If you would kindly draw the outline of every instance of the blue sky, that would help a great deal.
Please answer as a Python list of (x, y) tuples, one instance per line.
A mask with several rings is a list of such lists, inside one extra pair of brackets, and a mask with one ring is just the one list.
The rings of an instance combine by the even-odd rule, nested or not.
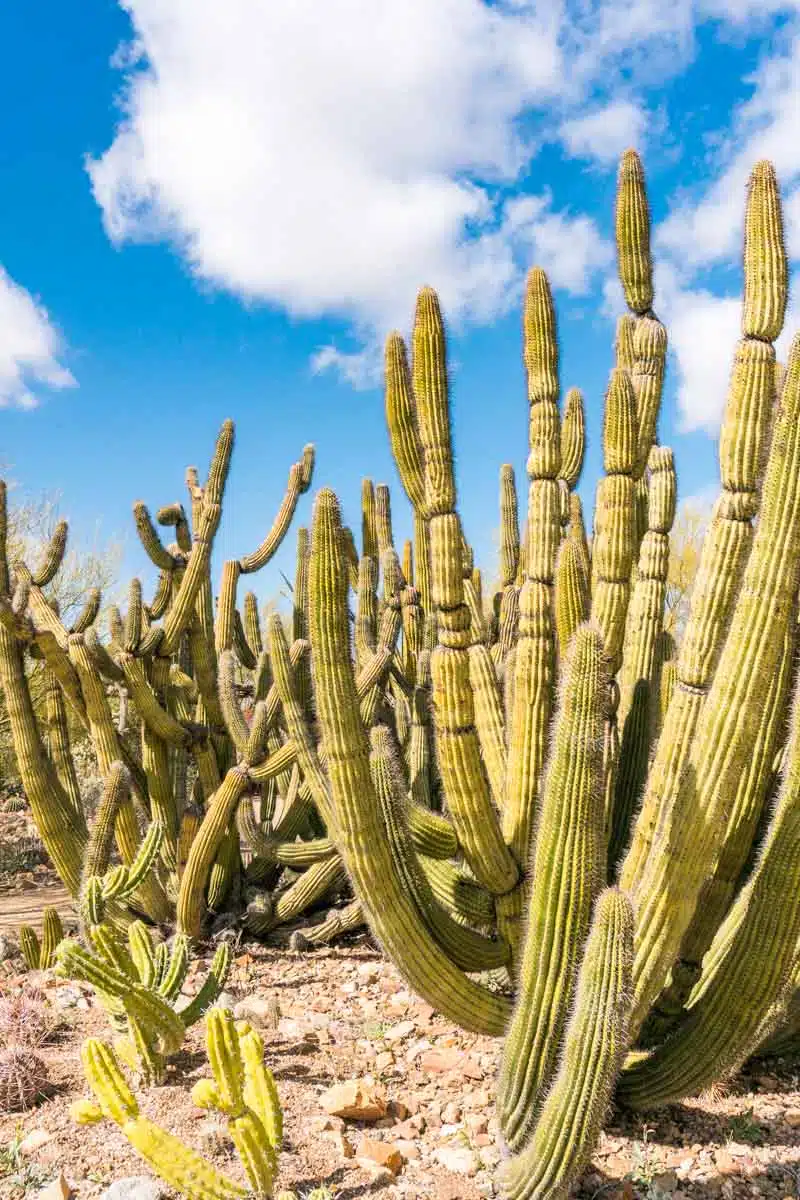
[[(656, 309), (668, 326), (672, 345), (660, 440), (675, 447), (682, 497), (705, 494), (716, 481), (715, 441), (738, 324), (742, 214), (748, 168), (760, 157), (773, 158), (783, 187), (790, 254), (800, 258), (800, 7), (775, 0), (542, 0), (487, 4), (476, 0), (334, 0), (266, 6), (258, 0), (82, 0), (81, 19), (54, 0), (0, 7), (0, 102), (6, 114), (0, 157), (0, 459), (22, 494), (57, 489), (77, 540), (125, 538), (125, 573), (149, 573), (132, 531), (131, 503), (141, 497), (154, 507), (184, 497), (184, 470), (192, 462), (204, 472), (220, 421), (234, 417), (238, 439), (217, 557), (252, 551), (280, 502), (289, 466), (309, 440), (318, 447), (315, 486), (332, 485), (355, 521), (362, 475), (391, 483), (399, 535), (408, 529), (406, 510), (388, 450), (379, 373), (382, 339), (392, 326), (408, 331), (417, 286), (436, 286), (449, 321), (455, 434), (462, 516), (481, 565), (492, 571), (499, 465), (511, 460), (523, 492), (527, 417), (521, 358), (520, 291), (526, 268), (541, 263), (553, 281), (560, 321), (563, 385), (585, 389), (590, 442), (582, 490), (589, 504), (597, 476), (602, 396), (612, 358), (613, 318), (621, 310), (611, 244), (616, 158), (629, 143), (641, 150), (647, 171), (658, 261)], [(279, 587), (278, 568), (291, 571), (292, 545), (256, 583), (262, 597)], [(301, 501), (300, 519), (310, 517), (311, 496)]]

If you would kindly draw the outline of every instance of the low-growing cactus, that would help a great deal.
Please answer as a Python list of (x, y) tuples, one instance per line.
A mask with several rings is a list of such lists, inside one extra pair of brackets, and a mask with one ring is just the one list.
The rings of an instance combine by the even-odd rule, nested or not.
[(176, 1137), (141, 1115), (112, 1047), (94, 1038), (84, 1043), (81, 1054), (86, 1079), (94, 1095), (94, 1101), (80, 1101), (72, 1107), (72, 1117), (80, 1123), (91, 1123), (109, 1119), (116, 1123), (136, 1151), (168, 1185), (191, 1200), (236, 1200), (240, 1197), (272, 1198), (282, 1135), (282, 1112), (274, 1080), (265, 1063), (262, 1039), (246, 1022), (235, 1022), (229, 1010), (215, 1008), (206, 1017), (207, 1052), (214, 1079), (203, 1079), (194, 1086), (192, 1097), (200, 1107), (218, 1110), (226, 1119), (228, 1131), (247, 1177), (247, 1186), (228, 1177)]
[(230, 950), (226, 942), (219, 945), (206, 979), (192, 999), (179, 1008), (177, 1004), (190, 962), (189, 943), (184, 935), (176, 935), (171, 954), (164, 943), (155, 946), (147, 929), (141, 921), (129, 925), (126, 945), (112, 925), (100, 924), (91, 928), (92, 953), (75, 942), (63, 942), (57, 956), (58, 974), (91, 984), (115, 1028), (127, 1031), (115, 1041), (115, 1051), (148, 1083), (158, 1083), (163, 1077), (167, 1058), (179, 1050), (186, 1030), (213, 1005), (224, 986), (230, 963)]
[(45, 1096), (49, 1087), (49, 1077), (46, 1065), (40, 1055), (29, 1046), (11, 1045), (0, 1049), (0, 1112), (17, 1112), (29, 1109)]
[(54, 965), (56, 951), (64, 936), (63, 926), (57, 909), (52, 906), (45, 906), (43, 913), (43, 927), (41, 941), (32, 926), (22, 925), (18, 931), (19, 946), (23, 959), (30, 970), (46, 970)]

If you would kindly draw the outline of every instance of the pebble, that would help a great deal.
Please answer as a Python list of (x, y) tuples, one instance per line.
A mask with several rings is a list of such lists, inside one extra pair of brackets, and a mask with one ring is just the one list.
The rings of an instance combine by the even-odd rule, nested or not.
[(441, 1146), (434, 1153), (435, 1160), (446, 1169), (454, 1173), (469, 1176), (475, 1175), (480, 1167), (480, 1162), (474, 1151), (467, 1147), (455, 1146)]
[(235, 1019), (250, 1022), (253, 1027), (260, 1031), (267, 1031), (271, 1032), (277, 1029), (280, 1021), (280, 1010), (278, 1002), (273, 996), (259, 995), (254, 994), (245, 997), (234, 1005), (233, 1012)]
[(164, 1195), (164, 1187), (158, 1180), (148, 1176), (131, 1176), (115, 1180), (103, 1193), (99, 1200), (160, 1200)]

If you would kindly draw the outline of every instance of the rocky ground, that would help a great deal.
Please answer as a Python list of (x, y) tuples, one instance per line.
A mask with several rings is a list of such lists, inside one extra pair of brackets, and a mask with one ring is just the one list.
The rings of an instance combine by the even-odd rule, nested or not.
[[(225, 1000), (260, 1028), (285, 1110), (285, 1138), (280, 1160), (280, 1185), (304, 1197), (322, 1185), (335, 1200), (369, 1196), (469, 1200), (492, 1195), (498, 1158), (493, 1093), (499, 1046), (492, 1040), (465, 1034), (408, 991), (394, 968), (385, 962), (363, 934), (336, 948), (299, 953), (282, 946), (238, 942)], [(613, 1112), (592, 1162), (577, 1188), (581, 1200), (738, 1198), (752, 1196), (792, 1197), (800, 1195), (800, 1065), (780, 1061), (753, 1064), (723, 1091), (642, 1118)], [(47, 1188), (47, 1200), (101, 1198), (112, 1183), (148, 1174), (115, 1125), (78, 1127), (69, 1119), (69, 1105), (87, 1092), (79, 1069), (79, 1047), (84, 1036), (109, 1034), (103, 1014), (94, 1007), (90, 990), (44, 973), (25, 973), (14, 953), (13, 938), (0, 934), (0, 994), (41, 991), (55, 1027), (39, 1049), (52, 1083), (49, 1095), (27, 1113), (0, 1114), (0, 1197), (33, 1196)], [(194, 1027), (162, 1086), (140, 1094), (142, 1111), (235, 1175), (239, 1169), (221, 1124), (191, 1103), (190, 1087), (208, 1072), (201, 1029)], [(51, 877), (31, 862), (0, 880), (0, 914), (25, 895), (24, 877), (29, 876), (36, 890)], [(108, 1200), (155, 1200), (138, 1186), (132, 1194), (113, 1191)], [(197, 962), (197, 974), (205, 971), (214, 946), (208, 945)], [(0, 813), (0, 832), (8, 832), (7, 815)]]

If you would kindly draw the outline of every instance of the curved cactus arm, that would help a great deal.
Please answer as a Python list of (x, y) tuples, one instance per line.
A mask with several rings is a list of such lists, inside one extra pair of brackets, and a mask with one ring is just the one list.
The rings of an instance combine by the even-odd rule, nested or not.
[(279, 895), (274, 904), (272, 912), (272, 925), (292, 921), (321, 901), (347, 880), (347, 873), (338, 854), (324, 859), (309, 866), (294, 883)]
[(435, 899), (430, 885), (418, 861), (405, 817), (405, 802), (403, 785), (399, 777), (392, 738), (386, 726), (377, 725), (371, 731), (370, 771), (393, 858), (394, 868), (434, 939), (455, 965), (465, 971), (477, 972), (506, 965), (510, 962), (510, 951), (507, 943), (502, 940), (493, 941), (457, 923)]
[(237, 656), (245, 669), (254, 670), (257, 664), (257, 656), (252, 650), (247, 639), (242, 618), (239, 610), (235, 609), (233, 615), (233, 647)]
[(73, 621), (69, 629), (70, 633), (87, 631), (94, 623), (99, 613), (102, 600), (102, 593), (99, 588), (93, 587), (88, 590), (83, 607)]
[(122, 668), (126, 683), (139, 715), (154, 735), (172, 746), (186, 747), (190, 740), (190, 734), (160, 703), (151, 684), (148, 679), (143, 660), (130, 653), (124, 653), (119, 656), (119, 664)]
[(509, 1012), (508, 1002), (470, 982), (436, 946), (396, 873), (369, 770), (369, 747), (359, 712), (350, 657), (345, 565), (341, 553), (341, 524), (338, 505), (332, 493), (323, 489), (315, 502), (310, 575), (310, 621), (318, 712), (331, 787), (332, 811), (329, 829), (338, 846), (357, 896), (368, 914), (373, 931), (409, 981), (430, 1002), (469, 1028), (501, 1033)]
[(602, 792), (602, 728), (607, 679), (601, 632), (591, 624), (579, 627), (570, 649), (560, 707), (556, 721), (552, 753), (544, 779), (533, 864), (526, 935), (513, 1017), (507, 1031), (500, 1076), (498, 1105), (504, 1138), (515, 1151), (526, 1141), (533, 1114), (551, 1080), (560, 1041), (573, 994), (580, 952), (589, 928), (592, 907), (602, 880), (602, 859), (605, 846)]
[[(704, 544), (677, 667), (677, 683), (661, 732), (634, 835), (620, 872), (621, 885), (632, 892), (637, 913), (637, 952), (634, 973), (639, 995), (633, 1021), (638, 1030), (676, 955), (697, 898), (692, 874), (696, 863), (699, 871), (698, 888), (708, 871), (704, 855), (688, 849), (690, 831), (701, 808), (686, 781), (695, 774), (690, 762), (693, 747), (702, 745), (699, 725), (715, 690), (720, 693), (723, 678), (717, 665), (723, 645), (728, 656), (740, 655), (744, 628), (731, 639), (731, 615), (747, 574), (764, 553), (763, 540), (758, 555), (750, 554), (766, 444), (771, 426), (774, 394), (774, 350), (768, 342), (747, 336), (737, 347), (720, 443), (720, 467), (723, 487)], [(769, 290), (776, 276), (770, 274), (776, 253), (764, 254), (764, 271), (752, 285)], [(751, 209), (763, 206), (763, 196), (751, 189), (746, 221), (755, 220)], [(784, 452), (773, 437), (769, 471), (780, 473), (777, 461)], [(773, 630), (770, 654), (778, 653), (784, 638), (777, 628)], [(780, 223), (768, 221), (771, 243), (781, 241)], [(774, 214), (779, 206), (776, 184), (771, 190), (768, 210)], [(680, 903), (675, 911), (667, 898), (673, 887)], [(764, 681), (771, 676), (770, 663), (763, 661), (760, 668)], [(704, 759), (716, 774), (720, 765), (709, 754)], [(663, 940), (666, 917), (675, 937)], [(753, 681), (749, 671), (742, 671), (739, 682)], [(744, 711), (738, 699), (731, 712)], [(664, 876), (673, 879), (665, 892)], [(667, 842), (671, 848), (667, 856), (661, 854)], [(772, 519), (777, 508), (773, 490)], [(660, 909), (661, 916), (654, 916), (653, 904)], [(780, 411), (785, 411), (785, 388)]]
[(49, 540), (42, 554), (41, 560), (37, 568), (31, 573), (32, 581), (39, 588), (45, 587), (53, 581), (63, 562), (66, 551), (68, 538), (68, 524), (64, 519), (57, 523)]
[(361, 903), (356, 900), (342, 908), (335, 908), (330, 910), (323, 921), (315, 925), (306, 927), (300, 932), (293, 935), (292, 947), (301, 949), (309, 946), (326, 945), (341, 934), (366, 926), (367, 922)]
[(166, 572), (171, 572), (176, 565), (175, 560), (163, 544), (145, 503), (141, 500), (134, 502), (133, 511), (136, 530), (142, 545), (151, 562), (160, 570)]
[[(252, 591), (248, 591), (244, 598), (244, 634), (251, 652), (257, 661), (264, 649), (259, 615), (257, 598)], [(256, 664), (254, 662), (253, 670)]]
[(230, 947), (225, 943), (221, 943), (214, 955), (209, 973), (200, 989), (192, 1000), (178, 1014), (184, 1028), (188, 1028), (200, 1018), (212, 1006), (223, 989), (230, 968), (231, 956)]
[(777, 1017), (791, 983), (800, 930), (800, 704), (796, 693), (790, 735), (787, 767), (774, 813), (753, 875), (737, 898), (704, 960), (702, 976), (692, 994), (684, 1020), (671, 1036), (646, 1059), (624, 1071), (618, 1088), (621, 1101), (635, 1107), (650, 1107), (694, 1095), (737, 1068), (755, 1050), (766, 1034), (764, 1015)]
[(189, 940), (185, 935), (175, 934), (172, 951), (170, 955), (165, 944), (160, 964), (157, 947), (155, 958), (156, 971), (153, 985), (167, 1002), (173, 1002), (179, 994), (187, 975), (189, 963)]
[(522, 1148), (500, 1167), (500, 1187), (507, 1200), (560, 1200), (588, 1162), (603, 1123), (615, 1081), (627, 1047), (633, 931), (633, 917), (629, 900), (617, 890), (608, 890), (599, 896), (579, 973), (574, 1007), (566, 1032), (557, 1075), (542, 1104), (530, 1136)]
[(250, 784), (246, 767), (235, 767), (230, 769), (212, 797), (199, 830), (192, 843), (181, 880), (176, 909), (178, 929), (192, 938), (198, 937), (205, 909), (204, 893), (212, 867), (239, 802)]
[(454, 858), (458, 852), (458, 841), (453, 826), (447, 818), (424, 807), (420, 804), (413, 801), (413, 797), (406, 809), (409, 833), (415, 850), (432, 858), (443, 859)]
[(303, 458), (291, 466), (286, 491), (272, 527), (259, 547), (251, 554), (242, 557), (239, 561), (240, 571), (245, 574), (259, 570), (271, 560), (285, 537), (294, 514), (299, 497), (310, 487), (314, 462), (314, 447), (308, 444), (304, 449)]
[(170, 527), (175, 529), (175, 535), (178, 548), (185, 554), (190, 553), (192, 546), (192, 536), (183, 505), (179, 502), (160, 507), (156, 514), (157, 523), (163, 527)]
[(207, 579), (212, 547), (220, 521), (222, 500), (234, 442), (234, 423), (228, 420), (221, 426), (202, 499), (197, 506), (197, 521), (193, 523), (193, 544), (183, 576), (163, 624), (164, 635), (160, 650), (163, 656), (168, 657), (177, 652), (183, 634), (190, 625), (198, 598)]

